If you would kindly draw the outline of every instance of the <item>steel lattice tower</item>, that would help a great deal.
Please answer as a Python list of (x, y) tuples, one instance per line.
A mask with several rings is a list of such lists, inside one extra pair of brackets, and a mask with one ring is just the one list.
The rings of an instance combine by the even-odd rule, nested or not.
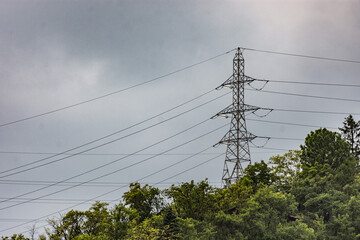
[(233, 75), (217, 88), (218, 89), (225, 87), (232, 89), (232, 104), (214, 116), (222, 116), (227, 118), (231, 116), (230, 130), (225, 135), (216, 145), (221, 144), (227, 145), (225, 160), (222, 177), (223, 185), (227, 187), (236, 182), (243, 174), (243, 168), (242, 164), (246, 163), (249, 164), (251, 163), (249, 143), (250, 142), (257, 137), (247, 131), (245, 116), (246, 112), (254, 112), (261, 108), (249, 105), (244, 103), (244, 85), (252, 82), (257, 79), (250, 78), (244, 74), (244, 59), (242, 53), (242, 49), (238, 47), (233, 60)]

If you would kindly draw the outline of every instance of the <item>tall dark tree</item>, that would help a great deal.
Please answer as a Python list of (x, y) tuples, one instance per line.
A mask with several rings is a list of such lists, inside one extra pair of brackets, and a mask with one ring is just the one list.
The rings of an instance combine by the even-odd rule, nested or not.
[(343, 138), (350, 146), (350, 149), (352, 153), (359, 161), (360, 155), (360, 121), (356, 122), (351, 114), (345, 120), (343, 123), (344, 125), (343, 127), (338, 129), (342, 132), (341, 133)]
[(255, 163), (251, 165), (247, 166), (247, 167), (244, 171), (245, 174), (243, 179), (241, 179), (245, 182), (249, 182), (247, 183), (252, 187), (255, 192), (261, 187), (263, 186), (270, 185), (275, 182), (277, 178), (275, 174), (273, 173), (271, 168), (263, 161), (259, 162), (261, 163)]
[(160, 193), (160, 189), (152, 187), (146, 184), (142, 188), (139, 183), (131, 183), (129, 191), (124, 193), (123, 197), (126, 206), (127, 204), (132, 210), (136, 210), (140, 217), (140, 221), (150, 217), (154, 214), (159, 213), (163, 205), (163, 200)]
[(331, 169), (336, 170), (344, 161), (346, 159), (351, 156), (348, 144), (342, 140), (340, 134), (330, 131), (325, 128), (322, 128), (308, 134), (305, 140), (305, 144), (301, 146), (302, 153), (301, 154), (300, 159), (302, 166), (312, 167), (318, 164), (322, 166), (326, 164), (330, 166)]

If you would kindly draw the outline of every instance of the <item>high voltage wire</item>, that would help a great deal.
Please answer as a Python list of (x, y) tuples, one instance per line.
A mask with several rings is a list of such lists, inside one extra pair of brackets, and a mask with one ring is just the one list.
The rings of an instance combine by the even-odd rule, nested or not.
[[(28, 185), (48, 185), (56, 182), (54, 181), (34, 181), (36, 182), (30, 181), (14, 181), (10, 180), (6, 182), (2, 182), (1, 180), (0, 184), (19, 185), (23, 185), (21, 186)], [(83, 187), (116, 187), (120, 185), (128, 185), (131, 183), (129, 182), (122, 182), (118, 183), (114, 182), (115, 183), (95, 182), (97, 183), (92, 183), (80, 185)], [(65, 183), (56, 185), (59, 186), (73, 186), (83, 182), (67, 182)], [(0, 199), (4, 200), (8, 200), (8, 202), (10, 201), (9, 198), (0, 198)], [(168, 185), (174, 183), (163, 183)], [(153, 183), (142, 183), (145, 184), (155, 184)], [(17, 200), (19, 199), (21, 198), (17, 198)]]
[[(221, 154), (217, 156), (207, 160), (203, 162), (185, 170), (172, 176), (165, 179), (157, 183), (153, 186), (162, 184), (164, 181), (168, 181), (167, 180), (178, 176), (194, 169), (207, 163), (216, 159), (223, 154)], [(33, 220), (23, 224), (18, 225), (14, 227), (3, 230), (0, 230), (0, 232), (10, 230), (17, 227), (21, 226), (37, 221), (41, 219), (49, 216), (49, 215), (46, 216), (38, 219)], [(64, 211), (68, 209), (73, 208), (76, 206), (78, 206), (92, 200), (87, 200), (82, 203), (76, 205), (61, 211)], [(117, 199), (110, 202), (110, 203), (114, 202), (119, 201), (122, 199), (120, 198)], [(48, 226), (48, 224), (35, 228), (37, 229)], [(101, 195), (99, 196), (101, 196), (111, 193), (109, 192)], [(154, 175), (154, 173), (149, 175), (148, 176)], [(124, 187), (120, 187), (118, 190)], [(54, 213), (50, 215), (50, 216), (52, 215), (56, 213)], [(24, 233), (26, 232), (21, 232)], [(144, 179), (143, 177), (142, 179)], [(111, 192), (113, 192), (112, 190)]]
[[(0, 232), (8, 231), (9, 230), (29, 224), (42, 219), (52, 216), (57, 213), (62, 212), (67, 210), (72, 209), (76, 207), (91, 201), (93, 201), (104, 196), (119, 190), (125, 187), (126, 186), (123, 186), (99, 195), (90, 199), (88, 199), (82, 202), (72, 206), (53, 213), (46, 215), (31, 221), (18, 225), (11, 227), (6, 229), (0, 230)], [(160, 172), (161, 171), (157, 171), (155, 172), (135, 181), (135, 182), (139, 182), (144, 179), (148, 177), (152, 176)], [(222, 126), (221, 127), (211, 131), (197, 138), (197, 139), (216, 131), (222, 128), (223, 127), (227, 126), (227, 124)], [(194, 154), (194, 156), (206, 150), (206, 149)], [(48, 225), (43, 225), (45, 226), (38, 227), (37, 229), (43, 227)], [(168, 167), (166, 167), (162, 170), (164, 170), (168, 169)], [(211, 160), (215, 159), (216, 158), (211, 158)], [(190, 157), (186, 158), (188, 159), (192, 158)], [(195, 139), (192, 140), (195, 140), (196, 138)]]
[[(212, 102), (229, 94), (230, 93), (227, 93), (222, 95), (204, 103), (197, 106), (181, 113), (174, 116), (161, 121), (157, 123), (144, 128), (129, 134), (104, 143), (90, 148), (59, 159), (57, 159), (32, 167), (12, 173), (10, 173), (6, 175), (0, 176), (0, 178), (4, 178), (31, 170), (51, 164), (57, 162), (64, 160), (69, 158), (98, 148), (109, 144), (120, 140), (133, 135), (154, 127), (178, 117), (194, 110)], [(10, 169), (0, 172), (0, 174), (1, 174), (19, 169), (36, 163), (41, 162), (50, 158), (51, 157), (48, 157), (29, 163)], [(80, 147), (75, 147), (78, 148)], [(56, 154), (59, 155), (61, 154)]]
[(34, 115), (24, 118), (5, 123), (1, 124), (0, 123), (0, 128), (6, 126), (21, 122), (32, 119), (64, 110), (71, 108), (101, 99), (112, 95), (117, 94), (136, 87), (164, 78), (177, 73), (207, 62), (225, 55), (230, 53), (236, 49), (232, 49), (232, 50), (217, 55), (193, 64), (187, 66), (166, 74), (160, 76), (128, 87), (106, 94), (90, 99), (70, 105), (43, 113)]
[(306, 113), (323, 114), (327, 114), (344, 115), (360, 115), (360, 113), (343, 112), (338, 112), (324, 111), (320, 111), (304, 110), (289, 109), (273, 108), (273, 111), (278, 111), (289, 112)]
[(263, 81), (273, 83), (271, 82), (276, 83), (293, 84), (311, 85), (327, 86), (342, 87), (360, 87), (360, 85), (355, 84), (351, 84), (333, 83), (327, 83), (313, 82), (295, 81), (284, 81), (280, 80), (264, 79), (257, 79), (257, 81)]
[[(260, 122), (276, 124), (287, 125), (297, 126), (308, 127), (323, 128), (323, 126), (315, 125), (302, 124), (294, 123), (284, 122), (276, 121), (272, 121), (256, 119), (247, 119), (247, 121), (251, 121)], [(332, 129), (336, 129), (338, 128), (331, 127), (327, 127), (325, 128)]]
[[(188, 69), (207, 62), (230, 53), (236, 49), (231, 50), (226, 52), (204, 60), (199, 62), (174, 71), (152, 79), (146, 81), (141, 83), (136, 84), (126, 88), (122, 89), (90, 99), (70, 105), (60, 108), (39, 114), (34, 115), (24, 118), (5, 123), (1, 124), (0, 123), (0, 127), (2, 127), (10, 125), (32, 119), (71, 108), (100, 99), (119, 93), (123, 92), (130, 89), (164, 78), (177, 73)], [(242, 47), (242, 49), (252, 51), (284, 55), (291, 56), (307, 58), (335, 61), (345, 62), (352, 63), (360, 63), (360, 61), (343, 59), (316, 56), (288, 53), (257, 49), (251, 48), (246, 48)], [(320, 85), (346, 86), (345, 84), (330, 84), (314, 83), (312, 84)], [(272, 82), (289, 82), (290, 81), (280, 81), (272, 80)], [(359, 85), (346, 85), (348, 86), (359, 87)], [(301, 83), (303, 84), (310, 84), (312, 83)], [(301, 82), (291, 82), (292, 83), (299, 83)]]
[(324, 57), (311, 55), (298, 54), (294, 53), (290, 53), (274, 51), (249, 48), (241, 47), (242, 49), (252, 51), (267, 53), (275, 54), (280, 55), (290, 56), (297, 57), (308, 58), (322, 60), (334, 61), (341, 62), (350, 63), (354, 63), (359, 64), (360, 62), (360, 61), (356, 60), (343, 59), (337, 58)]
[[(102, 194), (91, 199), (84, 200), (83, 202), (61, 210), (36, 219), (31, 220), (22, 224), (11, 227), (7, 229), (1, 230), (0, 231), (1, 232), (9, 230), (29, 224), (34, 222), (39, 221), (45, 218), (52, 216), (57, 213), (65, 211), (86, 203), (94, 200), (118, 190), (119, 190), (125, 186), (121, 186), (123, 187), (120, 187), (115, 190), (113, 190), (104, 194)], [(222, 155), (223, 154), (220, 155), (205, 161), (199, 164), (170, 177), (156, 183), (156, 185), (159, 185), (172, 178), (178, 176), (182, 174), (198, 167), (213, 160)], [(48, 226), (48, 224), (36, 228), (37, 229)], [(276, 149), (279, 150), (283, 150), (288, 151), (288, 149)], [(156, 173), (153, 173), (147, 176), (148, 177), (153, 175)], [(134, 182), (138, 182), (142, 180), (138, 180)], [(273, 148), (265, 148), (268, 149), (275, 149)], [(200, 152), (196, 154), (194, 155), (200, 154)], [(158, 173), (159, 171), (155, 172)], [(28, 200), (30, 199), (25, 199)], [(73, 200), (76, 201), (78, 200)]]
[[(58, 154), (60, 153), (52, 152), (43, 152), (17, 151), (0, 151), (0, 154), (10, 154), (37, 155), (51, 155)], [(130, 153), (82, 153), (84, 154), (79, 154), (77, 155), (94, 156), (113, 156), (126, 155), (130, 155)], [(168, 153), (170, 154), (165, 154), (163, 155), (170, 156), (178, 156), (191, 155), (194, 153)], [(141, 154), (133, 154), (139, 156), (143, 156), (156, 155), (156, 153), (145, 153)], [(213, 155), (217, 153), (215, 153), (204, 153), (201, 155)], [(64, 155), (71, 155), (75, 153), (64, 153), (66, 154), (61, 154)]]
[[(216, 159), (223, 154), (218, 155), (202, 163), (187, 169), (187, 170), (181, 172), (171, 177), (156, 183), (154, 186), (156, 185), (160, 185), (161, 184), (169, 179), (174, 178), (172, 177), (178, 176), (186, 172), (196, 168), (208, 162), (212, 161)], [(83, 202), (69, 208), (65, 209), (66, 210), (80, 205), (106, 195), (115, 191), (119, 190), (126, 186), (123, 186), (111, 191), (97, 196), (98, 197), (93, 198), (90, 200), (86, 200)], [(140, 182), (140, 181), (156, 174), (162, 171), (166, 170), (171, 167), (177, 165), (177, 163), (176, 163), (169, 166), (162, 168), (164, 169), (159, 170), (139, 179), (136, 181), (134, 182)], [(179, 163), (189, 159), (210, 148), (207, 148), (195, 154), (191, 157), (186, 158), (179, 162)], [(110, 203), (121, 200), (122, 199), (118, 199), (110, 201)], [(46, 226), (49, 224), (38, 227), (41, 228)], [(22, 226), (29, 223), (24, 223), (26, 224), (21, 224), (21, 226)], [(54, 214), (53, 212), (50, 216)], [(33, 222), (35, 221), (31, 221), (30, 223)], [(61, 212), (63, 211), (65, 210), (61, 210)], [(44, 217), (40, 218), (40, 219), (44, 218)], [(9, 230), (11, 229), (7, 229), (5, 230)], [(19, 226), (14, 226), (16, 227), (20, 226), (18, 225)], [(45, 216), (48, 217), (49, 215), (48, 216)]]
[[(284, 125), (299, 126), (306, 127), (323, 128), (324, 126), (317, 125), (303, 124), (286, 122), (255, 119), (247, 119), (247, 121), (251, 121), (268, 123)], [(27, 152), (19, 151), (0, 151), (0, 154), (14, 154), (35, 155), (54, 155), (52, 154), (61, 155), (71, 155), (75, 153), (64, 153), (64, 154), (52, 152), (35, 152), (25, 151)], [(79, 154), (77, 155), (94, 156), (107, 156), (132, 155), (143, 156), (156, 155), (156, 153), (141, 153), (137, 154), (125, 153), (82, 153), (84, 154)], [(168, 154), (164, 154), (162, 155), (171, 156), (178, 156), (191, 155), (194, 153), (170, 153)], [(303, 111), (301, 110), (293, 110), (287, 109), (289, 110), (281, 109), (275, 109), (273, 110), (280, 111)], [(219, 153), (217, 153), (201, 153), (201, 155), (215, 155)], [(324, 128), (337, 130), (339, 128), (331, 127), (326, 127)], [(331, 113), (335, 113), (333, 112), (328, 112)], [(345, 114), (343, 113), (338, 113), (341, 114)], [(0, 180), (0, 182), (2, 181), (4, 180)]]
[(211, 161), (212, 161), (221, 156), (220, 154), (219, 156), (217, 156), (213, 158), (207, 160), (190, 168), (187, 169), (179, 173), (165, 179), (155, 184), (154, 186), (161, 184), (166, 181), (173, 178), (185, 173), (194, 169)]
[[(190, 142), (186, 142), (185, 144), (181, 144), (177, 146), (156, 155), (148, 158), (139, 162), (130, 165), (114, 171), (84, 182), (79, 182), (76, 184), (64, 189), (48, 194), (44, 196), (33, 199), (33, 200), (37, 200), (57, 193), (62, 192), (75, 187), (80, 186), (93, 181), (110, 175), (126, 169), (133, 166), (138, 164), (149, 160), (154, 158), (154, 157), (162, 155), (164, 153), (171, 151), (184, 145)], [(127, 157), (124, 157), (103, 165), (72, 177), (62, 181), (53, 183), (42, 188), (34, 190), (30, 192), (23, 194), (19, 195), (16, 197), (9, 198), (5, 200), (0, 201), (0, 203), (7, 202), (10, 200), (16, 199), (29, 194), (57, 185), (60, 186), (60, 184), (66, 184), (68, 180), (84, 175), (88, 173), (96, 170), (105, 166), (107, 166), (114, 162), (115, 162), (123, 159)], [(291, 138), (271, 137), (271, 139), (288, 140), (302, 140), (304, 139)], [(1, 208), (0, 209), (1, 210), (16, 206), (28, 202), (21, 202), (21, 203)], [(187, 131), (207, 121), (207, 120), (199, 123), (179, 133)], [(188, 159), (193, 157), (195, 155), (191, 155), (191, 156), (181, 161), (177, 162), (170, 166), (174, 166)], [(222, 126), (210, 132), (210, 133), (215, 131), (223, 127), (227, 126), (227, 124)], [(202, 153), (209, 149), (208, 148), (196, 154), (197, 155)], [(147, 148), (151, 147), (159, 143), (159, 142), (148, 147)], [(174, 135), (165, 139), (166, 140), (173, 137)], [(155, 173), (157, 173), (165, 169), (162, 169)], [(208, 133), (200, 137), (210, 134)], [(176, 137), (179, 134), (175, 134)], [(162, 142), (165, 140), (161, 140), (163, 141), (159, 141)], [(143, 177), (145, 178), (149, 176)], [(189, 141), (192, 142), (193, 140)], [(222, 155), (223, 153), (219, 154)], [(197, 139), (199, 138), (194, 138)], [(142, 180), (144, 179), (139, 179)], [(68, 186), (70, 185), (65, 185)]]
[[(276, 94), (285, 95), (293, 96), (304, 97), (312, 98), (323, 99), (331, 100), (342, 101), (359, 102), (360, 102), (360, 99), (355, 99), (339, 98), (323, 96), (319, 96), (303, 94), (289, 93), (285, 92), (271, 91), (265, 90), (261, 90), (261, 92)], [(254, 91), (258, 91), (259, 93), (259, 90), (253, 89), (247, 89), (245, 90)]]
[[(132, 155), (128, 155), (121, 158), (117, 159), (105, 164), (101, 165), (97, 167), (76, 175), (74, 176), (61, 181), (59, 181), (42, 188), (34, 190), (30, 192), (23, 194), (17, 196), (9, 199), (10, 200), (30, 194), (59, 184), (64, 183), (67, 181), (94, 171), (99, 169), (117, 162), (127, 158)], [(204, 121), (203, 121), (173, 135), (155, 143), (134, 152), (133, 154), (136, 154), (140, 152), (150, 148), (168, 140), (181, 134), (195, 127), (208, 121), (210, 120), (208, 119)], [(75, 185), (74, 186), (82, 185), (88, 182), (90, 182), (98, 179), (100, 178), (96, 178), (86, 182), (82, 182)], [(167, 152), (163, 152), (146, 159), (151, 159), (162, 154)], [(107, 174), (100, 176), (103, 177), (107, 176)], [(0, 201), (0, 203), (4, 202), (6, 201)], [(0, 210), (2, 210), (1, 207)]]
[(279, 140), (291, 140), (298, 141), (302, 141), (305, 139), (297, 138), (293, 138), (279, 137), (270, 137), (270, 139)]
[[(1, 124), (0, 123), (0, 127), (2, 127), (32, 119), (53, 113), (81, 105), (87, 103), (100, 99), (122, 92), (152, 82), (169, 76), (188, 69), (207, 62), (212, 60), (230, 53), (236, 49), (231, 50), (226, 52), (204, 60), (194, 64), (185, 67), (166, 74), (146, 81), (141, 83), (136, 84), (126, 88), (122, 89), (90, 99), (70, 105), (60, 108), (39, 114), (5, 123)], [(343, 59), (324, 57), (315, 56), (298, 54), (290, 53), (279, 52), (273, 51), (250, 48), (246, 48), (242, 47), (242, 49), (252, 51), (284, 55), (291, 56), (307, 58), (335, 61), (345, 62), (352, 63), (360, 63), (360, 61)], [(359, 85), (354, 85), (357, 87)], [(344, 86), (344, 84), (341, 85)]]
[[(73, 188), (105, 177), (124, 170), (139, 164), (150, 160), (164, 153), (166, 153), (183, 146), (201, 138), (222, 128), (228, 125), (226, 124), (198, 137), (192, 139), (184, 143), (180, 144), (154, 156), (145, 159), (113, 171), (109, 173), (91, 179), (82, 183), (59, 190), (33, 199), (36, 200), (56, 194)], [(34, 193), (47, 188), (52, 187), (58, 184), (63, 183), (70, 180), (75, 178), (89, 173), (119, 161), (127, 157), (121, 158), (100, 166), (76, 175), (72, 177), (66, 179), (50, 185), (19, 195), (15, 197), (9, 198), (9, 201), (29, 194)], [(189, 130), (209, 120), (209, 119), (201, 122), (176, 134), (162, 140), (158, 142), (147, 147), (137, 151), (136, 153), (142, 151), (158, 144)], [(17, 206), (27, 202), (15, 204), (0, 208), (2, 210)], [(7, 202), (3, 200), (0, 203)]]
[[(24, 167), (40, 162), (65, 154), (83, 147), (110, 137), (130, 129), (144, 123), (163, 115), (176, 109), (187, 104), (200, 98), (215, 90), (210, 90), (196, 97), (182, 103), (176, 106), (162, 112), (144, 120), (117, 131), (116, 131), (112, 133), (96, 139), (80, 145), (64, 151), (60, 153), (55, 154), (51, 156), (37, 160), (29, 164), (27, 164), (10, 169), (0, 172), (0, 174), (15, 170), (21, 167)], [(78, 154), (82, 154), (84, 153), (80, 153)]]

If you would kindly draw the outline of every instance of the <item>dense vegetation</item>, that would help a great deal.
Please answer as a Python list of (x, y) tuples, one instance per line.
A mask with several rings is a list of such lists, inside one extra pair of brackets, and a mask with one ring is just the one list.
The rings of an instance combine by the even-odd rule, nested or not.
[[(87, 211), (71, 210), (60, 219), (50, 219), (46, 236), (39, 236), (40, 239), (110, 240), (121, 239), (345, 239), (360, 239), (360, 173), (359, 169), (360, 147), (360, 124), (350, 116), (345, 120), (340, 134), (324, 129), (319, 129), (310, 133), (298, 150), (272, 157), (268, 163), (262, 162), (248, 166), (243, 177), (236, 183), (227, 189), (214, 188), (205, 180), (198, 183), (191, 182), (171, 187), (162, 191), (157, 188), (146, 185), (142, 186), (138, 183), (131, 184), (129, 191), (124, 194), (122, 202), (112, 207), (105, 203), (97, 202)], [(2, 239), (27, 239), (20, 234)]]

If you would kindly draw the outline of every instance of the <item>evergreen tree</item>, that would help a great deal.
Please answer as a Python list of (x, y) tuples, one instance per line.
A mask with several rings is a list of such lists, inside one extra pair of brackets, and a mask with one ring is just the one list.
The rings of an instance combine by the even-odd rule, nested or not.
[(357, 122), (354, 120), (352, 115), (349, 115), (345, 120), (343, 123), (345, 125), (341, 128), (339, 128), (342, 134), (343, 139), (350, 145), (351, 152), (359, 161), (360, 159), (360, 121)]

